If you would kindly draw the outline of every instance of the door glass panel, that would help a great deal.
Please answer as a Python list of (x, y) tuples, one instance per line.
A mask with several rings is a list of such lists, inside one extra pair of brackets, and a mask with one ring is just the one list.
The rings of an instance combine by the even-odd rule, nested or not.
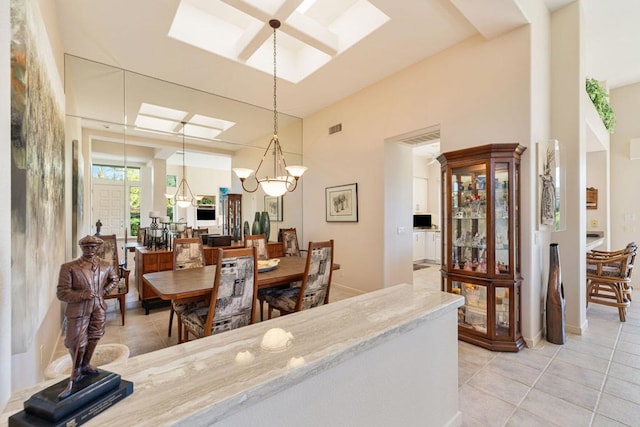
[(512, 184), (509, 182), (508, 163), (497, 163), (494, 180), (495, 220), (495, 274), (508, 274), (510, 271), (509, 248), (509, 238), (510, 234), (509, 225), (509, 186)]
[(487, 266), (486, 247), (486, 234), (487, 230), (486, 217), (486, 193), (487, 189), (486, 174), (486, 168), (484, 164), (454, 169), (452, 173), (452, 228), (451, 232), (452, 244), (451, 260), (453, 269), (486, 273)]
[(498, 287), (495, 289), (496, 319), (496, 323), (495, 328), (497, 336), (508, 336), (509, 334), (510, 319), (509, 314), (509, 288)]
[(465, 304), (458, 308), (458, 322), (460, 326), (472, 329), (485, 334), (487, 333), (487, 292), (486, 287), (471, 283), (466, 282), (452, 281), (452, 293), (458, 294), (464, 296), (465, 300)]

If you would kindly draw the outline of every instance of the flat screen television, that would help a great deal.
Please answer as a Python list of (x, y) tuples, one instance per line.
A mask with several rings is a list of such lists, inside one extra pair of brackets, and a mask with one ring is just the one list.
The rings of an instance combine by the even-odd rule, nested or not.
[(416, 228), (428, 228), (432, 227), (431, 214), (414, 214), (413, 217), (413, 227)]
[(196, 213), (196, 219), (199, 221), (211, 221), (216, 219), (216, 213), (215, 209), (209, 208), (197, 208)]

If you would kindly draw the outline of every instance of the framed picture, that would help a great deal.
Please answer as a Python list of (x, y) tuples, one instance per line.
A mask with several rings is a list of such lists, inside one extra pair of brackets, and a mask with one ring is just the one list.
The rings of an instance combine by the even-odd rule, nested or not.
[(264, 208), (267, 213), (268, 211), (269, 218), (271, 222), (279, 222), (283, 221), (283, 210), (282, 208), (283, 200), (282, 196), (278, 197), (268, 196), (264, 196)]
[(357, 183), (332, 187), (327, 187), (325, 196), (326, 208), (326, 222), (358, 222), (358, 216)]

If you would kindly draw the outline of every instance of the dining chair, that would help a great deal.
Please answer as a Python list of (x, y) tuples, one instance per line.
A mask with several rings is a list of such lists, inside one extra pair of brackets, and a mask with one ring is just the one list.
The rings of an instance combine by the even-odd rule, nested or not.
[(179, 314), (183, 328), (183, 336), (187, 342), (190, 334), (199, 338), (234, 329), (254, 323), (257, 292), (257, 254), (256, 247), (250, 248), (226, 249), (218, 248), (218, 252), (215, 276), (212, 290), (208, 305), (189, 309)]
[(627, 245), (625, 249), (610, 252), (602, 251), (592, 251), (587, 254), (587, 305), (591, 302), (610, 306), (618, 308), (620, 322), (626, 321), (626, 310), (630, 304), (632, 288), (631, 284), (631, 274), (637, 251), (637, 244), (633, 242)]
[[(588, 253), (594, 256), (605, 257), (609, 257), (636, 252), (637, 254), (638, 244), (635, 242), (629, 242), (625, 248), (620, 250), (614, 251), (608, 251), (592, 250)], [(632, 302), (632, 294), (633, 288), (630, 280), (624, 284), (624, 293), (628, 300)], [(630, 261), (628, 274), (629, 280), (631, 277), (632, 269), (635, 259), (635, 254)], [(596, 267), (588, 264), (587, 267), (587, 271), (592, 270)], [(612, 266), (609, 266), (610, 271)]]
[(264, 234), (259, 234), (255, 235), (245, 235), (245, 247), (248, 248), (252, 247), (256, 247), (258, 259), (268, 259), (267, 243), (266, 238)]
[[(200, 238), (185, 238), (183, 239), (175, 239), (173, 252), (174, 256), (173, 269), (176, 270), (198, 268), (203, 268), (205, 264), (204, 249)], [(172, 300), (171, 305), (168, 332), (168, 336), (171, 337), (173, 317), (175, 313), (178, 317), (177, 321), (178, 331), (178, 341), (182, 343), (182, 327), (179, 314), (184, 311), (193, 307), (203, 305), (203, 298), (188, 298), (177, 300)]]
[(280, 228), (278, 234), (278, 241), (283, 243), (284, 252), (285, 256), (301, 256), (301, 250), (300, 252), (297, 236), (296, 228)]
[(273, 309), (276, 309), (283, 315), (311, 308), (328, 303), (332, 275), (333, 257), (333, 240), (321, 242), (309, 242), (304, 275), (300, 286), (294, 286), (282, 289), (273, 289), (265, 293), (264, 298), (268, 305), (268, 318), (271, 319)]
[(105, 299), (117, 299), (121, 313), (122, 325), (125, 326), (126, 296), (129, 290), (129, 280), (130, 270), (126, 269), (119, 259), (116, 234), (110, 235), (102, 235), (98, 237), (103, 240), (103, 244), (97, 250), (97, 256), (109, 262), (112, 266), (118, 270), (119, 281), (117, 286), (108, 294), (103, 297)]

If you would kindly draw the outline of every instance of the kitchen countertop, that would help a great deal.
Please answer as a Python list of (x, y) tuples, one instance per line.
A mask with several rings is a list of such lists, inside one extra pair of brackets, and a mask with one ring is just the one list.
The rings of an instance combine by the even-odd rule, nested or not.
[[(134, 393), (119, 403), (115, 407), (100, 414), (86, 425), (211, 425), (298, 384), (307, 378), (315, 376), (364, 352), (370, 351), (454, 310), (463, 303), (463, 298), (454, 294), (414, 288), (408, 284), (402, 284), (234, 330), (130, 358), (126, 361), (110, 364), (109, 370), (121, 374), (123, 379), (134, 382)], [(277, 326), (294, 335), (291, 345), (281, 352), (269, 352), (261, 349), (261, 339), (266, 331)], [(23, 402), (34, 393), (58, 381), (58, 378), (14, 393), (0, 418), (0, 425), (5, 425), (8, 416), (22, 409)], [(239, 361), (235, 356), (242, 351), (250, 351), (254, 358), (248, 361)], [(305, 357), (292, 367), (292, 357)], [(434, 349), (441, 343), (433, 342)]]
[(600, 231), (588, 231), (586, 241), (586, 250), (589, 251), (599, 246), (604, 243), (604, 232)]

